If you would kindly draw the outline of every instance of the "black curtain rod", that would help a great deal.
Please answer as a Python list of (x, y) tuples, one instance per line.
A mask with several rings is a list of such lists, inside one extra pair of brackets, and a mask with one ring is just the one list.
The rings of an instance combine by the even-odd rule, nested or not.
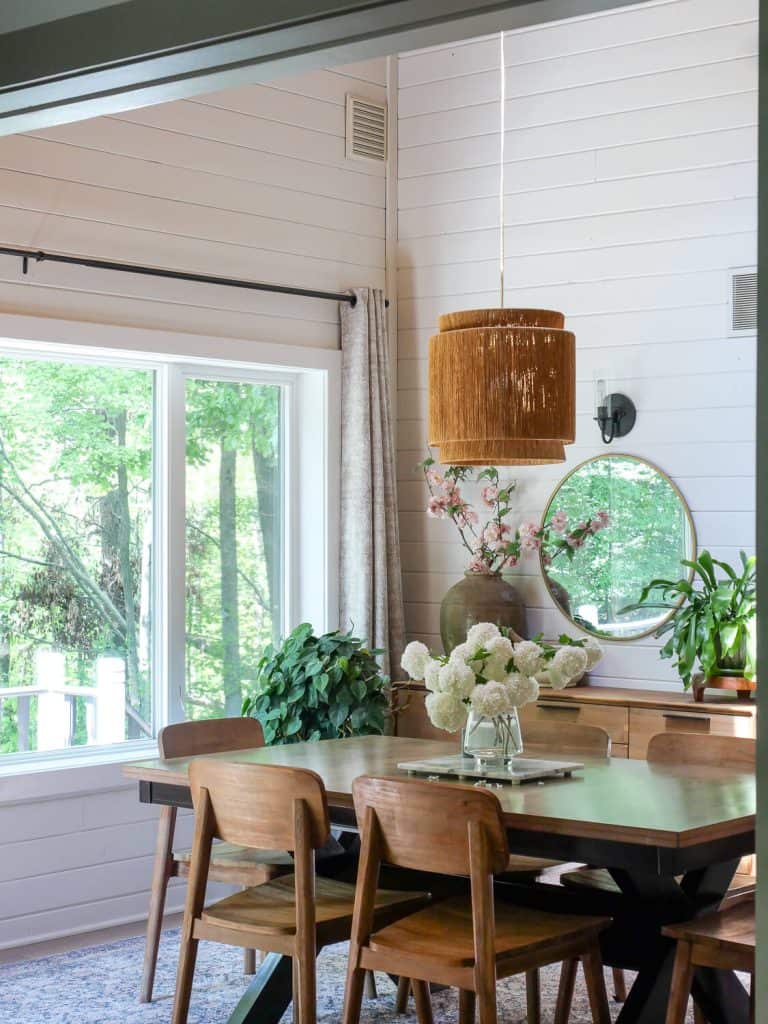
[[(0, 254), (21, 258), (24, 275), (28, 272), (29, 261), (42, 262), (52, 262), (156, 277), (281, 294), (301, 296), (349, 303), (352, 308), (356, 305), (356, 296), (345, 293), (339, 293), (259, 282), (248, 281), (241, 279), (193, 273), (148, 266), (76, 256), (70, 256), (20, 248), (0, 246)], [(385, 307), (390, 304), (385, 299)]]

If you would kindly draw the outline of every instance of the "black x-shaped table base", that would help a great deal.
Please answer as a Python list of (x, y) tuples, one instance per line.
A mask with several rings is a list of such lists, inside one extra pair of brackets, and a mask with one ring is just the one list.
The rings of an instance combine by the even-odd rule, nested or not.
[[(635, 905), (648, 923), (656, 926), (656, 941), (649, 941), (644, 957), (638, 964), (638, 974), (619, 1015), (617, 1024), (658, 1024), (665, 1019), (674, 963), (675, 943), (661, 935), (661, 927), (674, 922), (689, 920), (717, 907), (725, 894), (738, 866), (737, 859), (686, 873), (679, 882), (673, 877), (612, 870), (611, 874), (624, 895)], [(695, 973), (691, 993), (710, 1024), (749, 1024), (749, 997), (733, 971), (698, 968)]]

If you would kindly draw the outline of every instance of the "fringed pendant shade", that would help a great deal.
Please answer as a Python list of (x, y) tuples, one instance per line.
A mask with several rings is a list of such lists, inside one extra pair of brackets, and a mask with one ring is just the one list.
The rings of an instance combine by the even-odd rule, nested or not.
[(429, 444), (439, 449), (438, 461), (443, 464), (478, 465), (531, 465), (561, 462), (565, 459), (564, 445), (573, 442), (575, 435), (575, 336), (564, 328), (564, 314), (548, 310), (492, 308), (452, 313), (439, 317), (439, 333), (429, 339)]

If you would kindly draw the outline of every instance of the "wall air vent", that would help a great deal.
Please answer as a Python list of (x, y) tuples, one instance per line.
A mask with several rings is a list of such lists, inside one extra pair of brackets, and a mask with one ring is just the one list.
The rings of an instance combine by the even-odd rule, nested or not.
[(757, 330), (757, 271), (751, 268), (740, 268), (732, 271), (731, 284), (731, 333), (735, 335), (746, 334), (755, 334)]
[(346, 158), (351, 159), (385, 162), (387, 158), (387, 104), (356, 96), (346, 95)]

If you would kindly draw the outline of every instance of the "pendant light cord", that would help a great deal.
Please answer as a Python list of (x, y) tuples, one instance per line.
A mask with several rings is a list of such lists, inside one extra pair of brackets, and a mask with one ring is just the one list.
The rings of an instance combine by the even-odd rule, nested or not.
[(500, 227), (499, 243), (500, 277), (500, 307), (504, 308), (504, 270), (505, 254), (504, 231), (505, 198), (504, 193), (504, 164), (505, 142), (505, 101), (506, 97), (505, 76), (505, 57), (504, 32), (500, 31), (500, 134), (499, 157), (499, 205)]

